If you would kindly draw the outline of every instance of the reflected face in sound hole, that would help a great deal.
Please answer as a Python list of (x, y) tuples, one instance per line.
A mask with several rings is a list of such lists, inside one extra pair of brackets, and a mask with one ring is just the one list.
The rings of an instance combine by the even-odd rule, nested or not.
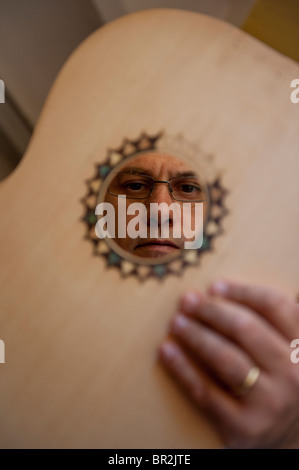
[[(186, 237), (186, 232), (190, 234), (183, 226), (186, 221), (183, 211), (185, 204), (189, 207), (190, 229), (194, 230), (193, 239), (197, 224), (195, 218), (198, 214), (195, 210), (195, 202), (203, 202), (203, 220), (205, 218), (207, 199), (207, 193), (203, 183), (192, 166), (185, 161), (167, 154), (153, 153), (140, 154), (121, 165), (113, 171), (113, 177), (108, 185), (104, 201), (113, 204), (115, 211), (115, 241), (122, 249), (135, 256), (146, 258), (159, 258), (171, 255), (176, 256), (184, 249), (186, 240), (192, 240), (192, 236)], [(129, 206), (133, 203), (142, 203), (147, 211), (138, 227), (142, 225), (147, 236), (134, 238), (126, 234), (125, 239), (118, 236), (119, 209), (118, 203), (121, 195), (123, 199), (127, 213)], [(135, 211), (126, 215), (127, 230), (129, 227), (129, 223), (136, 215)], [(164, 209), (154, 212), (152, 208), (156, 205), (164, 204)], [(158, 232), (151, 232), (151, 223), (157, 224)], [(162, 228), (167, 222), (170, 233), (166, 235)], [(176, 209), (182, 215), (179, 219), (175, 216)], [(168, 208), (174, 204), (177, 208), (173, 211)], [(177, 228), (181, 234), (177, 238)]]

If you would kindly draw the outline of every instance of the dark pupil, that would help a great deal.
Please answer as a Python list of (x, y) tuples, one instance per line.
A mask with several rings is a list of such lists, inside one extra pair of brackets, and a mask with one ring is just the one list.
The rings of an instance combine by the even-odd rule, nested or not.
[(183, 192), (190, 193), (195, 189), (193, 185), (188, 184), (184, 184), (183, 186), (182, 184), (182, 188)]
[(142, 189), (142, 185), (143, 187), (142, 183), (136, 182), (131, 183), (129, 185), (130, 189), (134, 190), (138, 190)]

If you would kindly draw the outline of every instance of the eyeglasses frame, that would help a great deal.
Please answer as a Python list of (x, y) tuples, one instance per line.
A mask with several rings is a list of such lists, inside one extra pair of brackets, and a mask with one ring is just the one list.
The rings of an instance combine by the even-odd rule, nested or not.
[[(160, 184), (163, 183), (168, 185), (168, 189), (169, 193), (173, 200), (181, 202), (191, 202), (189, 203), (198, 202), (205, 202), (206, 200), (207, 199), (195, 200), (193, 201), (177, 199), (173, 196), (173, 189), (172, 191), (169, 184), (171, 180), (179, 178), (182, 178), (182, 176), (176, 176), (171, 178), (167, 181), (168, 180), (157, 180), (153, 177), (145, 174), (127, 171), (122, 171), (124, 172), (119, 172), (116, 174), (132, 174), (141, 176), (146, 177), (152, 180), (153, 180), (153, 185), (148, 196), (146, 197), (128, 197), (126, 196), (127, 199), (147, 199), (150, 197), (156, 186), (156, 184)], [(113, 196), (118, 197), (118, 196), (123, 197), (123, 196), (116, 194), (110, 192), (110, 189), (108, 185), (108, 193)], [(188, 176), (184, 176), (184, 178), (194, 178), (193, 174)]]

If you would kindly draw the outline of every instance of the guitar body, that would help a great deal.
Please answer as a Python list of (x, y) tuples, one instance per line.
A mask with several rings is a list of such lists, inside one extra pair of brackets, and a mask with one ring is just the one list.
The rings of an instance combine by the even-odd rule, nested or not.
[[(186, 398), (170, 379), (157, 361), (157, 349), (164, 336), (180, 295), (188, 289), (203, 289), (217, 277), (276, 285), (295, 296), (298, 292), (299, 267), (298, 244), (299, 107), (290, 101), (290, 82), (299, 76), (299, 66), (230, 25), (199, 14), (174, 10), (153, 10), (130, 15), (105, 26), (88, 38), (74, 53), (63, 68), (52, 88), (28, 149), (20, 165), (0, 186), (1, 231), (0, 236), (1, 263), (0, 336), (5, 345), (5, 364), (0, 364), (0, 448), (217, 448), (222, 444), (213, 426)], [(193, 165), (202, 164), (200, 155), (208, 155), (204, 165), (211, 181), (218, 178), (226, 192), (225, 205), (227, 212), (221, 222), (221, 230), (208, 250), (193, 264), (180, 266), (162, 278), (150, 276), (141, 282), (138, 274), (124, 276), (119, 266), (108, 265), (105, 257), (95, 254), (92, 241), (86, 235), (86, 199), (96, 166), (104, 162), (110, 149), (119, 149), (125, 140), (134, 141), (144, 133), (150, 137), (162, 131), (171, 136), (182, 135), (185, 142), (196, 143), (201, 152), (193, 154)]]

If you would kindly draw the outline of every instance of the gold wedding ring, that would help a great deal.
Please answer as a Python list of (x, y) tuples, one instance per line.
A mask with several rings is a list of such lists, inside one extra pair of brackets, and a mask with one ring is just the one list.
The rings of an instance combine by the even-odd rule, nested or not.
[(235, 389), (235, 394), (239, 396), (242, 396), (249, 392), (250, 389), (254, 386), (257, 381), (260, 374), (260, 370), (257, 366), (253, 366), (249, 371), (246, 376), (242, 383), (237, 387)]

